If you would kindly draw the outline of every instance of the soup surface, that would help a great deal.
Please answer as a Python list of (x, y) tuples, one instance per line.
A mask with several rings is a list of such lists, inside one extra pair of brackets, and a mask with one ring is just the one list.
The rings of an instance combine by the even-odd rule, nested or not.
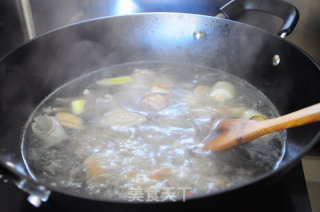
[(247, 82), (225, 72), (206, 67), (187, 64), (177, 64), (154, 62), (141, 62), (139, 63), (130, 63), (93, 72), (70, 82), (59, 88), (42, 101), (31, 116), (25, 128), (23, 136), (23, 155), (29, 171), (32, 176), (41, 182), (70, 191), (93, 196), (103, 199), (121, 199), (131, 201), (173, 201), (214, 192), (246, 182), (272, 169), (276, 169), (283, 155), (286, 132), (280, 132), (262, 137), (244, 145), (223, 152), (201, 151), (207, 139), (217, 135), (215, 129), (222, 120), (233, 118), (270, 118), (280, 115), (272, 103), (258, 90)]

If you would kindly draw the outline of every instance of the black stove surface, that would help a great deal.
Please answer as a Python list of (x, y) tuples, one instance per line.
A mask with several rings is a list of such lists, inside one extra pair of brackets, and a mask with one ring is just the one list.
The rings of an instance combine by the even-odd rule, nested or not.
[[(231, 212), (240, 212), (244, 211), (249, 212), (265, 212), (269, 211), (276, 212), (311, 212), (311, 208), (308, 195), (301, 162), (300, 162), (282, 179), (267, 189), (257, 194), (256, 197), (252, 198), (235, 208), (230, 203), (230, 206), (226, 207), (224, 211)], [(35, 208), (28, 203), (26, 199), (26, 194), (18, 189), (10, 183), (0, 183), (0, 197), (1, 201), (0, 210), (2, 212), (30, 212), (39, 211), (37, 212), (47, 211), (51, 212), (56, 211), (63, 212), (64, 210), (48, 203), (44, 204), (39, 208)], [(205, 209), (206, 205), (201, 205), (198, 209)], [(107, 207), (105, 211), (109, 211)]]

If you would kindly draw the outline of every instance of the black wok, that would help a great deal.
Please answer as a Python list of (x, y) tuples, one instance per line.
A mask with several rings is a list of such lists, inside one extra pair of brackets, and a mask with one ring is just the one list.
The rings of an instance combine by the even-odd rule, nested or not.
[[(0, 109), (1, 119), (0, 126), (1, 134), (0, 147), (1, 171), (5, 178), (11, 180), (20, 188), (30, 194), (29, 201), (35, 205), (48, 199), (52, 202), (84, 210), (93, 208), (100, 209), (145, 209), (184, 208), (191, 207), (198, 203), (205, 206), (215, 207), (246, 198), (277, 180), (287, 172), (320, 138), (319, 128), (320, 124), (316, 123), (288, 130), (285, 155), (278, 169), (271, 171), (246, 183), (211, 195), (207, 195), (184, 202), (149, 204), (139, 204), (113, 201), (101, 201), (91, 197), (83, 196), (32, 180), (28, 174), (21, 155), (21, 134), (28, 117), (41, 100), (59, 86), (83, 74), (108, 66), (137, 61), (177, 61), (198, 64), (223, 70), (246, 80), (262, 91), (275, 105), (282, 115), (307, 106), (320, 102), (319, 66), (299, 48), (277, 36), (251, 26), (223, 19), (198, 15), (166, 13), (151, 13), (98, 19), (55, 30), (27, 43), (4, 58), (0, 64), (0, 94), (1, 98)], [(223, 7), (224, 15), (231, 18), (246, 9), (258, 9), (273, 13), (284, 19), (284, 23), (278, 34), (284, 36), (292, 31), (297, 21), (298, 13), (294, 7), (286, 3), (275, 1), (258, 1), (240, 0)]]

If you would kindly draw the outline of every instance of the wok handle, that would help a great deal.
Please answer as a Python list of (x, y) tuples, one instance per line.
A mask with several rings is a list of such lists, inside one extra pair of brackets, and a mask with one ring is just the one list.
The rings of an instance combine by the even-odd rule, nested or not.
[(50, 195), (50, 191), (48, 190), (44, 187), (32, 181), (26, 179), (20, 178), (18, 174), (12, 169), (2, 161), (0, 161), (0, 181), (2, 181), (5, 183), (10, 182), (14, 183), (17, 187), (27, 193), (28, 193), (28, 195), (27, 199), (29, 203), (36, 207), (40, 207), (42, 203), (47, 201)]
[(291, 33), (294, 29), (298, 21), (299, 17), (299, 13), (296, 7), (289, 3), (277, 0), (232, 0), (222, 7), (220, 9), (225, 16), (229, 19), (234, 19), (238, 17), (244, 12), (250, 10), (255, 10), (267, 13), (272, 14), (279, 17), (283, 20), (283, 24), (277, 34), (282, 37), (282, 38)]
[(19, 179), (18, 175), (17, 175), (12, 171), (8, 169), (10, 168), (6, 168), (8, 167), (1, 162), (3, 161), (0, 161), (0, 180), (5, 182), (10, 181), (17, 181)]

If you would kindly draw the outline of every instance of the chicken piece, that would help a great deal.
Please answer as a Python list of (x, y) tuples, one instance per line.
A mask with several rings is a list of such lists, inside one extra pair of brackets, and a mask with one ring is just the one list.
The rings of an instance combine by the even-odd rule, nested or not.
[(98, 157), (94, 156), (91, 156), (86, 159), (85, 159), (83, 163), (83, 167), (86, 169), (86, 173), (89, 178), (95, 178), (97, 177), (105, 171), (102, 166)]
[(209, 89), (209, 87), (200, 85), (198, 86), (194, 89), (192, 94), (193, 98), (197, 99), (195, 100), (200, 100), (204, 98), (208, 95)]
[(149, 94), (151, 95), (147, 95), (142, 98), (141, 103), (143, 107), (148, 109), (152, 111), (158, 111), (165, 108), (168, 104), (168, 100), (167, 99), (164, 95), (160, 94)]
[(215, 83), (210, 94), (211, 98), (212, 96), (214, 100), (218, 102), (224, 102), (233, 99), (234, 97), (235, 90), (232, 84), (228, 82), (224, 81), (217, 81), (219, 82)]
[(172, 174), (172, 170), (171, 167), (163, 167), (158, 170), (154, 172), (148, 176), (151, 179), (158, 180), (162, 180), (166, 179)]
[(146, 116), (145, 116), (141, 114), (129, 111), (124, 110), (122, 111), (114, 112), (110, 113), (106, 113), (103, 118), (104, 125), (109, 126), (115, 125), (116, 126), (132, 126), (141, 124), (147, 120)]
[(82, 129), (85, 127), (81, 124), (83, 124), (82, 119), (78, 117), (68, 113), (60, 112), (58, 113), (57, 113), (55, 117), (59, 122), (61, 124), (66, 127), (73, 129)]
[(128, 174), (127, 176), (130, 178), (137, 176), (136, 175), (136, 174), (132, 169)]
[(162, 83), (156, 83), (152, 85), (150, 89), (151, 92), (158, 93), (166, 94), (170, 93), (171, 88), (170, 90), (169, 86), (166, 85)]

